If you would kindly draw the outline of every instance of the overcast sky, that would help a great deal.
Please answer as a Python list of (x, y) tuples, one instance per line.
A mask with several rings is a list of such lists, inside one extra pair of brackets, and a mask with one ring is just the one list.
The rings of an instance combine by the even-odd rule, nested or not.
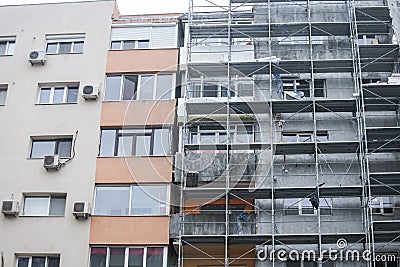
[[(134, 14), (146, 14), (169, 13), (182, 13), (187, 12), (189, 0), (117, 0), (118, 5), (121, 13), (125, 15)], [(78, 0), (0, 0), (0, 5), (30, 4), (35, 3), (74, 2)]]

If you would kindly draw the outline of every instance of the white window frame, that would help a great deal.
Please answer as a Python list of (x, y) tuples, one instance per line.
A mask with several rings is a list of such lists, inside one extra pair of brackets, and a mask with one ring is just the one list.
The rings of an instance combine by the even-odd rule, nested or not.
[(91, 246), (90, 249), (90, 254), (89, 265), (87, 266), (90, 266), (91, 254), (91, 249), (94, 248), (105, 248), (107, 249), (106, 260), (106, 267), (109, 267), (110, 263), (110, 248), (123, 248), (125, 249), (124, 260), (124, 267), (128, 267), (129, 253), (129, 249), (142, 249), (144, 250), (143, 259), (143, 267), (147, 267), (147, 249), (150, 248), (158, 248), (162, 247), (163, 249), (163, 267), (167, 267), (168, 257), (168, 247), (164, 246), (129, 246), (125, 247), (115, 246)]
[[(69, 104), (77, 104), (78, 102), (78, 97), (76, 102), (67, 102), (68, 92), (69, 88), (72, 87), (77, 87), (78, 91), (78, 95), (79, 95), (79, 84), (69, 84), (67, 85), (40, 85), (39, 88), (39, 92), (37, 102), (38, 105), (50, 105)], [(54, 93), (56, 88), (64, 88), (63, 99), (61, 103), (54, 103)], [(49, 103), (40, 103), (41, 93), (42, 89), (50, 89), (50, 94)]]
[(18, 262), (19, 258), (29, 258), (28, 267), (31, 267), (32, 265), (32, 258), (35, 257), (44, 257), (46, 258), (45, 263), (45, 267), (49, 266), (48, 265), (48, 258), (50, 257), (54, 257), (54, 258), (58, 257), (60, 262), (59, 266), (61, 266), (61, 256), (60, 254), (50, 255), (42, 255), (38, 254), (40, 255), (17, 255), (16, 266), (17, 267), (18, 267)]
[[(123, 51), (130, 50), (142, 50), (151, 49), (151, 46), (150, 39), (142, 39), (140, 40), (115, 40), (110, 42), (110, 50), (114, 51), (118, 51), (123, 50)], [(130, 49), (124, 49), (124, 42), (134, 42), (134, 48)], [(148, 47), (146, 48), (139, 48), (139, 43), (145, 41), (149, 42), (148, 43)], [(119, 41), (120, 45), (118, 49), (113, 49), (112, 46), (113, 43), (118, 43)]]
[[(218, 79), (220, 78), (215, 78), (214, 80), (210, 80), (206, 79), (202, 76), (198, 79), (193, 79), (192, 84), (200, 84), (200, 91), (195, 91), (197, 92), (192, 91), (188, 92), (190, 98), (225, 98), (228, 96), (222, 96), (222, 89), (225, 85), (227, 89), (227, 93), (232, 92), (235, 94), (229, 98), (233, 99), (240, 99), (238, 98), (252, 99), (254, 95), (255, 86), (253, 81), (255, 80), (244, 77), (240, 77), (237, 75), (231, 78), (231, 85), (229, 89), (228, 82), (224, 78)], [(244, 81), (245, 82), (252, 82), (252, 94), (250, 95), (242, 96), (238, 95), (239, 90), (238, 89), (239, 84)], [(217, 97), (211, 96), (204, 96), (204, 84), (212, 84), (218, 86)], [(190, 91), (192, 89), (189, 84)], [(199, 96), (193, 96), (199, 94)]]
[[(5, 52), (4, 54), (0, 54), (0, 56), (10, 56), (14, 55), (16, 41), (16, 37), (0, 37), (0, 43), (6, 43), (6, 47)], [(13, 44), (12, 49), (12, 50), (10, 48), (10, 44)], [(10, 49), (12, 52), (10, 54)]]
[[(299, 198), (298, 197), (297, 202), (295, 205), (291, 205), (292, 209), (293, 210), (297, 209), (298, 210), (297, 214), (285, 214), (285, 216), (314, 216), (318, 215), (318, 210), (314, 208), (313, 209), (314, 213), (312, 214), (304, 213), (303, 215), (302, 205), (302, 201), (309, 201), (309, 199), (308, 198), (302, 199), (304, 198)], [(324, 198), (320, 197), (320, 205), (319, 209), (321, 209), (321, 203), (322, 203), (326, 204), (325, 200), (330, 200), (330, 214), (321, 214), (321, 216), (332, 216), (333, 205), (333, 201), (332, 198)], [(283, 205), (284, 211), (285, 211), (289, 208), (285, 206), (285, 199), (284, 201), (284, 207)], [(323, 207), (326, 208), (328, 207), (324, 205)]]
[[(370, 202), (371, 203), (370, 205), (372, 210), (372, 214), (375, 215), (389, 216), (393, 216), (394, 214), (395, 205), (394, 198), (393, 196), (381, 196), (377, 197), (371, 197)], [(385, 209), (384, 204), (384, 198), (389, 198), (389, 199), (391, 203), (391, 207), (390, 207), (392, 211), (391, 213), (386, 213), (384, 209)], [(376, 199), (379, 201), (379, 208), (380, 212), (374, 212), (374, 208), (375, 209), (377, 208), (372, 207), (372, 202), (375, 198)]]
[[(85, 42), (85, 34), (74, 34), (68, 35), (70, 34), (67, 34), (63, 35), (46, 35), (46, 54), (48, 55), (63, 54), (81, 54), (84, 52)], [(63, 43), (71, 43), (71, 48), (69, 52), (65, 53), (60, 53), (60, 44)], [(74, 47), (75, 43), (82, 43), (83, 41), (83, 47), (82, 52), (74, 52)], [(49, 44), (57, 44), (56, 52), (47, 52), (47, 48)]]
[(127, 215), (102, 215), (92, 214), (92, 216), (102, 216), (117, 217), (121, 216), (138, 217), (165, 216), (169, 216), (170, 214), (170, 205), (169, 207), (168, 202), (171, 196), (171, 186), (167, 184), (146, 184), (141, 186), (165, 186), (166, 188), (167, 193), (166, 200), (167, 198), (167, 203), (164, 203), (166, 211), (165, 214), (155, 214), (137, 215), (133, 215), (131, 214), (132, 206), (132, 199), (133, 187), (140, 187), (140, 185), (131, 185), (127, 186), (121, 185), (100, 185), (95, 187), (94, 200), (95, 200), (93, 206), (93, 214), (96, 209), (97, 189), (99, 187), (129, 187), (129, 201), (128, 206), (129, 214)]
[[(197, 131), (193, 132), (190, 133), (190, 141), (189, 139), (190, 144), (201, 144), (201, 134), (214, 133), (214, 144), (221, 144), (219, 141), (219, 134), (222, 133), (227, 133), (226, 129), (217, 130), (213, 129), (207, 130), (208, 129), (203, 129), (201, 128), (207, 125), (198, 125), (194, 127), (198, 128), (197, 129)], [(230, 133), (232, 140), (232, 144), (237, 144), (237, 135), (242, 133), (238, 133), (238, 127), (252, 127), (251, 134), (252, 132), (252, 140), (249, 140), (249, 144), (250, 143), (254, 142), (255, 138), (255, 134), (254, 130), (255, 128), (254, 124), (240, 124), (230, 125), (231, 128)], [(191, 143), (192, 137), (192, 133), (198, 134), (197, 135), (197, 143)]]
[[(171, 80), (171, 88), (175, 88), (175, 75), (171, 73), (148, 74), (143, 73), (145, 74), (134, 74), (114, 75), (110, 75), (107, 77), (118, 77), (120, 78), (119, 99), (120, 100), (102, 100), (105, 102), (127, 101), (131, 101), (152, 100), (169, 100), (174, 99), (175, 95), (174, 89), (171, 93), (171, 98), (165, 99), (156, 99), (157, 93), (158, 77), (161, 76), (170, 75), (172, 79)], [(138, 76), (138, 81), (135, 98), (130, 100), (126, 100), (122, 99), (123, 95), (124, 85), (123, 80), (125, 76)], [(153, 90), (152, 95), (152, 99), (142, 99), (140, 98), (141, 94), (141, 88), (142, 76), (153, 76), (154, 78)], [(107, 89), (107, 84), (106, 86), (106, 91)]]
[[(313, 132), (291, 132), (287, 131), (289, 132), (281, 132), (281, 142), (293, 143), (294, 142), (291, 142), (284, 140), (284, 136), (287, 135), (295, 135), (296, 139), (296, 140), (294, 143), (305, 143), (314, 142), (314, 136)], [(317, 140), (319, 136), (323, 136), (326, 137), (327, 140), (329, 140), (329, 133), (326, 131), (317, 131)], [(309, 141), (301, 141), (301, 137), (304, 136), (310, 136)], [(318, 139), (317, 142), (319, 142)]]
[[(67, 196), (66, 194), (53, 194), (33, 195), (27, 194), (25, 195), (24, 196), (24, 201), (23, 212), (22, 216), (31, 217), (65, 217), (65, 209), (64, 211), (64, 215), (50, 215), (51, 199), (54, 197), (64, 197), (65, 199), (65, 204), (66, 204)], [(26, 215), (25, 212), (25, 208), (26, 198), (39, 198), (37, 197), (44, 198), (48, 198), (47, 205), (47, 214), (39, 215)], [(66, 208), (66, 205), (65, 206), (64, 208)]]

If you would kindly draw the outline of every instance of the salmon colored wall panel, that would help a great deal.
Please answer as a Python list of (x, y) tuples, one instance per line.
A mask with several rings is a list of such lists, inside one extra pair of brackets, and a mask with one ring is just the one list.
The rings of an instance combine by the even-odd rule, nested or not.
[(140, 157), (136, 158), (97, 158), (96, 177), (96, 183), (101, 184), (113, 184), (136, 183), (168, 183), (172, 182), (172, 169), (173, 157)]
[(99, 217), (95, 216), (91, 218), (90, 240), (90, 244), (95, 245), (165, 245), (169, 244), (169, 217)]
[(166, 124), (174, 124), (176, 100), (163, 100), (161, 101), (132, 101), (110, 102), (105, 102), (102, 104), (101, 125), (102, 127), (108, 126), (112, 127), (129, 126), (159, 125)]
[(109, 74), (118, 73), (120, 74), (125, 73), (154, 73), (162, 71), (165, 72), (177, 72), (178, 56), (178, 49), (159, 49), (157, 50), (130, 50), (112, 51), (108, 51), (108, 55), (106, 72)]

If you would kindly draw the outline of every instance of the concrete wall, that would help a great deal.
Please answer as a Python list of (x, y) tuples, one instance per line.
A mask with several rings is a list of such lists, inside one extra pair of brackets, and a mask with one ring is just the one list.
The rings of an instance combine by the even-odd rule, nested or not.
[[(98, 1), (92, 2), (14, 6), (0, 7), (0, 36), (16, 35), (16, 44), (14, 56), (0, 56), (0, 84), (8, 84), (7, 105), (0, 107), (0, 145), (1, 149), (0, 162), (1, 175), (0, 200), (9, 199), (12, 194), (20, 203), (23, 209), (23, 193), (49, 193), (58, 192), (67, 194), (65, 217), (28, 217), (6, 218), (0, 215), (0, 251), (4, 252), (5, 266), (15, 266), (15, 253), (34, 254), (44, 254), (61, 253), (61, 266), (86, 266), (88, 262), (90, 221), (77, 221), (71, 214), (74, 201), (92, 201), (93, 195), (96, 159), (98, 152), (101, 101), (85, 101), (82, 97), (82, 88), (79, 89), (78, 104), (52, 105), (37, 105), (39, 83), (66, 82), (78, 82), (82, 85), (89, 84), (100, 85), (103, 90), (112, 14), (114, 7), (114, 1)], [(76, 142), (76, 157), (68, 164), (56, 172), (48, 172), (42, 167), (43, 159), (29, 159), (31, 141), (30, 136), (41, 136), (72, 135), (79, 130)], [(46, 65), (31, 66), (28, 60), (29, 53), (32, 49), (39, 50), (46, 50), (46, 34), (85, 33), (84, 54), (69, 54), (47, 55)]]

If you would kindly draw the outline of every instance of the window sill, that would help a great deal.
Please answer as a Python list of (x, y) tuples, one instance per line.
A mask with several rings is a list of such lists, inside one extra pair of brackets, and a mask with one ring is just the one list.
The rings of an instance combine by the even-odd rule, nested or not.
[(9, 55), (4, 54), (0, 54), (0, 57), (8, 57), (13, 56), (13, 54)]
[[(28, 157), (27, 159), (30, 160), (42, 160), (43, 162), (44, 158), (32, 158)], [(58, 159), (63, 160), (67, 160), (71, 158), (69, 157), (61, 157)]]
[(135, 217), (133, 218), (140, 217), (168, 217), (170, 216), (165, 214), (161, 215), (96, 215), (92, 214), (91, 217), (99, 217), (97, 218), (106, 217), (119, 217), (130, 218)]
[(132, 102), (152, 102), (161, 101), (168, 102), (166, 101), (176, 100), (171, 98), (172, 99), (147, 99), (131, 100), (103, 100), (103, 103), (112, 103), (125, 102), (123, 103)]
[(41, 106), (55, 106), (66, 105), (70, 105), (79, 104), (76, 102), (72, 102), (70, 103), (37, 103), (34, 105)]
[(173, 155), (149, 155), (145, 156), (98, 156), (98, 158), (111, 158), (109, 159), (114, 158), (140, 158), (157, 157), (170, 157)]
[(82, 52), (73, 52), (71, 53), (46, 53), (46, 55), (52, 55), (50, 56), (55, 55), (79, 55), (84, 53)]
[(66, 216), (64, 215), (20, 215), (17, 217), (32, 218), (63, 218)]

